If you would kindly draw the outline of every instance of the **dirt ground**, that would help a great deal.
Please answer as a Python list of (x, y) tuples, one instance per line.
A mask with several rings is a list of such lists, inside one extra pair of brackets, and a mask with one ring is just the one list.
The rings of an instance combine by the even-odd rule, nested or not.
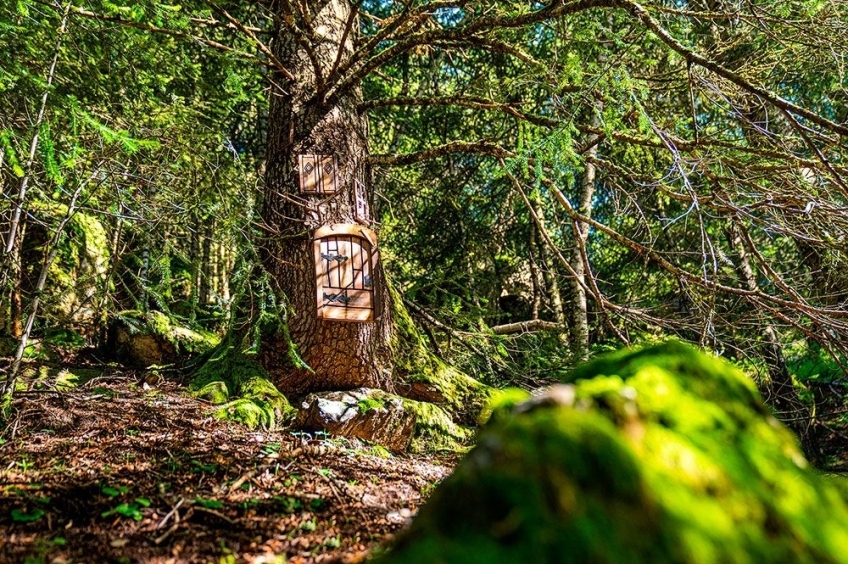
[[(343, 439), (286, 432), (254, 431), (210, 417), (214, 406), (187, 396), (175, 373), (166, 378), (156, 374), (128, 371), (118, 367), (74, 369), (74, 373), (86, 372), (84, 383), (60, 392), (63, 370), (60, 366), (29, 365), (28, 391), (17, 394), (12, 420), (0, 433), (0, 563), (91, 563), (112, 562), (233, 564), (237, 562), (265, 563), (362, 562), (404, 526), (435, 487), (452, 469), (461, 455), (391, 455), (382, 448)], [(830, 383), (813, 389), (818, 404), (818, 436), (827, 471), (848, 472), (848, 418), (845, 407), (848, 385)]]
[(406, 523), (437, 483), (448, 475), (458, 456), (391, 456), (384, 450), (359, 442), (297, 433), (254, 431), (210, 417), (211, 405), (186, 396), (179, 384), (161, 378), (113, 369), (70, 391), (56, 392), (47, 386), (20, 394), (14, 402), (15, 414), (0, 443), (0, 562), (54, 563), (85, 562), (158, 562), (264, 563), (359, 562)]

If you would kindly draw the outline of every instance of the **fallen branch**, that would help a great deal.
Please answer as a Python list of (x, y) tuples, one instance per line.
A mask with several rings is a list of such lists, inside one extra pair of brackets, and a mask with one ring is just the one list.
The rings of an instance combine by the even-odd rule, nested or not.
[(537, 319), (525, 321), (505, 324), (491, 327), (491, 331), (497, 335), (503, 335), (522, 332), (521, 333), (537, 331), (553, 331), (562, 332), (568, 330), (564, 324)]

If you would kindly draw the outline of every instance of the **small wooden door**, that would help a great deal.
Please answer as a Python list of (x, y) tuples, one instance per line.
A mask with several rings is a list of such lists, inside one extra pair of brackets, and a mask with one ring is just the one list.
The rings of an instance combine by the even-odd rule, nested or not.
[(377, 305), (373, 284), (374, 269), (377, 265), (378, 255), (375, 232), (357, 224), (337, 224), (323, 227), (316, 231), (313, 241), (317, 298), (317, 314), (320, 319), (362, 322), (373, 321), (376, 316)]

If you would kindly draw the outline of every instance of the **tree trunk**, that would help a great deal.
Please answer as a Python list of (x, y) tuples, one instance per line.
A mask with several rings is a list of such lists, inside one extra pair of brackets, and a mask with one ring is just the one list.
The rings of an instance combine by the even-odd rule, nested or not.
[[(379, 308), (373, 322), (353, 322), (319, 319), (317, 315), (315, 270), (313, 259), (313, 234), (318, 228), (326, 225), (355, 223), (354, 182), (359, 179), (370, 193), (370, 172), (368, 168), (367, 121), (355, 111), (362, 94), (357, 88), (335, 93), (330, 99), (324, 99), (323, 84), (333, 68), (350, 56), (353, 50), (352, 38), (359, 24), (351, 17), (350, 1), (333, 0), (325, 2), (302, 4), (311, 20), (300, 37), (287, 27), (297, 25), (302, 14), (288, 12), (292, 4), (281, 3), (277, 15), (278, 28), (272, 48), (280, 64), (294, 75), (294, 80), (288, 80), (279, 73), (274, 77), (271, 95), (265, 199), (262, 214), (267, 234), (262, 250), (264, 264), (288, 301), (288, 330), (300, 357), (313, 371), (292, 367), (288, 359), (288, 344), (284, 335), (266, 336), (262, 348), (262, 362), (283, 393), (300, 394), (314, 390), (338, 390), (366, 386), (391, 390), (391, 355), (389, 347), (393, 326), (389, 294), (381, 265), (374, 269), (371, 282)], [(301, 194), (299, 188), (298, 155), (334, 155), (338, 190), (336, 194)], [(370, 202), (366, 202), (364, 211), (370, 215)]]
[(214, 218), (207, 218), (204, 222), (203, 227), (199, 229), (200, 235), (200, 252), (199, 289), (198, 300), (202, 307), (207, 306), (215, 289), (217, 277), (213, 262), (212, 248), (214, 233)]
[[(571, 350), (575, 360), (587, 360), (589, 352), (589, 335), (587, 297), (584, 289), (586, 273), (586, 265), (584, 260), (589, 232), (589, 226), (578, 222), (574, 222), (574, 246), (572, 250), (571, 265), (575, 275), (571, 281), (571, 289), (572, 301), (569, 320), (571, 343)], [(578, 211), (587, 218), (591, 216), (595, 188), (596, 168), (591, 159), (597, 155), (597, 148), (598, 136), (592, 133), (588, 140), (590, 147), (586, 153), (586, 161), (581, 180), (581, 188)], [(600, 127), (601, 102), (598, 102), (591, 121), (591, 127), (596, 128)]]
[(190, 239), (190, 264), (191, 278), (189, 302), (190, 303), (189, 324), (192, 325), (196, 322), (198, 307), (200, 303), (200, 287), (203, 270), (202, 266), (201, 245), (201, 232), (203, 225), (199, 213), (195, 210), (193, 217)]
[[(550, 306), (555, 322), (561, 326), (566, 326), (566, 318), (560, 291), (556, 269), (551, 253), (546, 243), (542, 241), (539, 246), (539, 255), (542, 266), (542, 270), (545, 283), (550, 302)], [(530, 194), (530, 200), (533, 211), (538, 219), (538, 223), (535, 227), (539, 230), (545, 230), (546, 221), (543, 208), (540, 200), (538, 194)], [(567, 344), (566, 337), (561, 333), (559, 337), (563, 345)]]
[(21, 221), (18, 225), (18, 230), (20, 233), (17, 238), (17, 243), (12, 250), (9, 260), (11, 280), (10, 305), (9, 327), (8, 330), (10, 335), (18, 340), (23, 333), (23, 301), (22, 297), (23, 277), (22, 248), (26, 223)]
[(529, 267), (531, 271), (531, 278), (533, 290), (533, 296), (531, 310), (531, 320), (538, 320), (541, 303), (542, 291), (543, 284), (542, 275), (536, 258), (538, 245), (537, 238), (537, 233), (538, 229), (535, 223), (530, 223), (530, 235), (528, 245), (529, 263)]

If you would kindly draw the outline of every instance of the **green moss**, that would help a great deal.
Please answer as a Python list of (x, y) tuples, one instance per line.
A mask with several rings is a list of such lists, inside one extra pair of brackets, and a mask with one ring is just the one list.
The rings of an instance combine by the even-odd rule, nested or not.
[(382, 400), (372, 396), (358, 401), (357, 404), (359, 411), (363, 414), (375, 409), (380, 409), (384, 407), (384, 403)]
[(170, 319), (164, 313), (157, 311), (150, 311), (145, 316), (145, 320), (148, 330), (155, 334), (166, 338), (170, 337), (172, 326)]
[(77, 212), (72, 219), (72, 224), (82, 236), (83, 243), (82, 250), (86, 260), (90, 261), (90, 265), (94, 271), (99, 273), (105, 272), (106, 266), (110, 252), (108, 235), (102, 223), (95, 217), (85, 213)]
[(694, 563), (848, 562), (848, 511), (841, 490), (808, 468), (792, 435), (767, 412), (750, 382), (733, 366), (675, 342), (637, 351), (623, 351), (595, 361), (574, 372), (574, 406), (539, 405), (496, 420), (480, 434), (477, 447), (436, 492), (392, 551), (379, 562), (608, 562)]
[(390, 343), (394, 358), (396, 371), (406, 383), (423, 383), (435, 390), (444, 398), (442, 405), (454, 420), (464, 424), (476, 425), (481, 412), (486, 406), (493, 389), (485, 385), (443, 362), (429, 351), (423, 338), (403, 305), (402, 298), (392, 284), (388, 284), (389, 291), (392, 296), (392, 303), (396, 305), (393, 312), (395, 323), (395, 334)]
[(393, 457), (390, 451), (384, 447), (380, 445), (372, 445), (370, 448), (370, 454), (373, 456), (384, 459), (389, 459)]
[(162, 312), (156, 311), (143, 312), (136, 310), (125, 310), (114, 315), (124, 325), (132, 336), (147, 335), (154, 336), (171, 345), (177, 354), (197, 354), (209, 351), (218, 345), (221, 339), (213, 333), (206, 331), (197, 331), (175, 324), (169, 316)]
[[(96, 216), (77, 210), (65, 226), (64, 236), (59, 244), (56, 257), (49, 269), (50, 285), (43, 295), (43, 310), (47, 317), (58, 319), (63, 323), (93, 323), (90, 301), (104, 282), (110, 255), (109, 241), (105, 227)], [(53, 202), (36, 200), (31, 203), (31, 212), (44, 227), (37, 228), (32, 240), (44, 246), (50, 239), (52, 230), (68, 214), (67, 206)], [(29, 251), (35, 253), (45, 252), (43, 247)]]
[(523, 389), (517, 388), (506, 388), (501, 390), (496, 390), (492, 393), (486, 406), (481, 412), (479, 418), (479, 423), (483, 425), (490, 421), (497, 421), (509, 416), (510, 410), (518, 404), (530, 398), (530, 393)]
[(405, 410), (415, 413), (417, 418), (414, 434), (409, 451), (417, 453), (447, 450), (457, 450), (463, 447), (468, 441), (472, 434), (469, 430), (457, 425), (445, 411), (433, 404), (404, 399), (404, 406)]
[(193, 394), (217, 404), (224, 404), (214, 412), (217, 417), (242, 423), (252, 428), (260, 426), (268, 428), (278, 428), (290, 421), (295, 412), (285, 397), (271, 382), (266, 371), (252, 358), (239, 351), (231, 345), (229, 339), (225, 341), (195, 373), (190, 387), (194, 390)]
[(203, 385), (194, 391), (193, 395), (217, 405), (227, 402), (229, 400), (230, 394), (227, 383), (221, 380), (216, 380)]

